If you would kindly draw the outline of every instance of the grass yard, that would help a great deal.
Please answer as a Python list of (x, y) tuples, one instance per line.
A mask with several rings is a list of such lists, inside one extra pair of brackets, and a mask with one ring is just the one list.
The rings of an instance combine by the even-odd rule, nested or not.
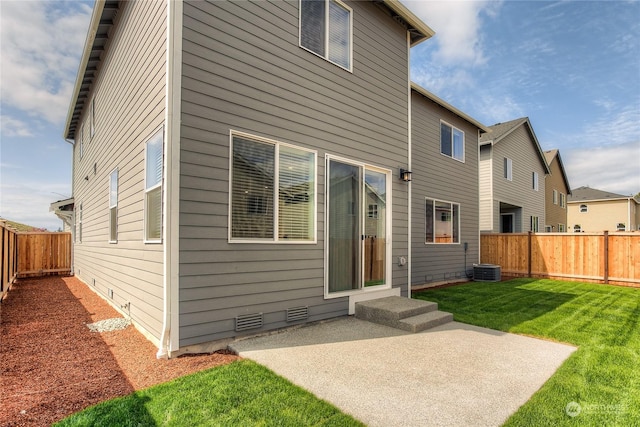
[(129, 426), (133, 427), (152, 426), (341, 426), (364, 426), (325, 401), (320, 400), (310, 393), (296, 386), (264, 367), (248, 360), (243, 360), (187, 376), (134, 393), (128, 396), (107, 401), (75, 414), (60, 422), (55, 426)]
[(456, 321), (504, 331), (569, 343), (579, 347), (539, 391), (506, 422), (507, 426), (640, 426), (640, 289), (553, 280), (517, 279), (504, 282), (490, 283), (475, 282), (453, 287), (423, 291), (416, 294), (416, 298), (438, 302), (440, 309), (453, 313)]

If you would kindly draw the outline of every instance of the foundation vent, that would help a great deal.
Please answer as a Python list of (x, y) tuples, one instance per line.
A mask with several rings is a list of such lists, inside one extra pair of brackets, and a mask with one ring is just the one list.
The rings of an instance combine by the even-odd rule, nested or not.
[(257, 314), (252, 314), (237, 316), (235, 319), (235, 331), (241, 331), (259, 328), (263, 326), (263, 313), (255, 313)]
[(304, 320), (308, 318), (308, 306), (303, 306), (299, 307), (289, 308), (286, 311), (286, 321), (289, 322)]

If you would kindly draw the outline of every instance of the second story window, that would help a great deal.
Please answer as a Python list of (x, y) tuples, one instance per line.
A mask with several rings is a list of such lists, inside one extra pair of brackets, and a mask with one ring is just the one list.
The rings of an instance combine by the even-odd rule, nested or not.
[(512, 181), (513, 179), (513, 172), (512, 159), (504, 157), (504, 176), (508, 181)]
[(581, 204), (579, 208), (581, 214), (582, 213), (587, 213), (588, 211), (588, 206), (585, 204)]
[(560, 207), (565, 208), (566, 198), (565, 194), (564, 193), (560, 193)]
[(300, 0), (300, 46), (350, 71), (352, 67), (352, 10), (338, 0)]
[(445, 155), (453, 158), (462, 162), (464, 162), (464, 132), (444, 122), (441, 122), (441, 153)]
[(554, 189), (552, 194), (553, 196), (553, 204), (557, 205), (558, 203), (558, 191)]
[(537, 172), (533, 172), (532, 175), (532, 187), (534, 191), (539, 191), (538, 174)]

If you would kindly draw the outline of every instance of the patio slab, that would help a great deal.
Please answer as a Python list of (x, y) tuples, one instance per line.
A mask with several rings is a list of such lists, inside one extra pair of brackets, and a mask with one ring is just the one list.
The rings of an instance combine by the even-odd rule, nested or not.
[[(280, 375), (326, 400), (370, 426), (499, 426), (538, 390), (576, 348), (572, 346), (453, 322), (420, 333), (414, 334), (348, 317), (266, 335), (235, 341), (230, 347), (244, 357), (265, 365)], [(558, 402), (558, 410), (563, 412), (567, 402)]]

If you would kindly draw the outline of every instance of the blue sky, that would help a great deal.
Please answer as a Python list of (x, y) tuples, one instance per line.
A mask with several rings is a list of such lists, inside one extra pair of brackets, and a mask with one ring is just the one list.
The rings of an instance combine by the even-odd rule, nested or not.
[[(405, 5), (437, 32), (436, 36), (412, 49), (412, 79), (427, 89), (486, 125), (528, 116), (543, 150), (559, 148), (573, 188), (584, 185), (621, 194), (640, 193), (640, 1), (430, 1), (402, 0)], [(62, 224), (48, 209), (51, 202), (71, 196), (71, 147), (62, 137), (70, 97), (91, 14), (92, 1), (0, 1), (0, 217), (54, 230)]]

